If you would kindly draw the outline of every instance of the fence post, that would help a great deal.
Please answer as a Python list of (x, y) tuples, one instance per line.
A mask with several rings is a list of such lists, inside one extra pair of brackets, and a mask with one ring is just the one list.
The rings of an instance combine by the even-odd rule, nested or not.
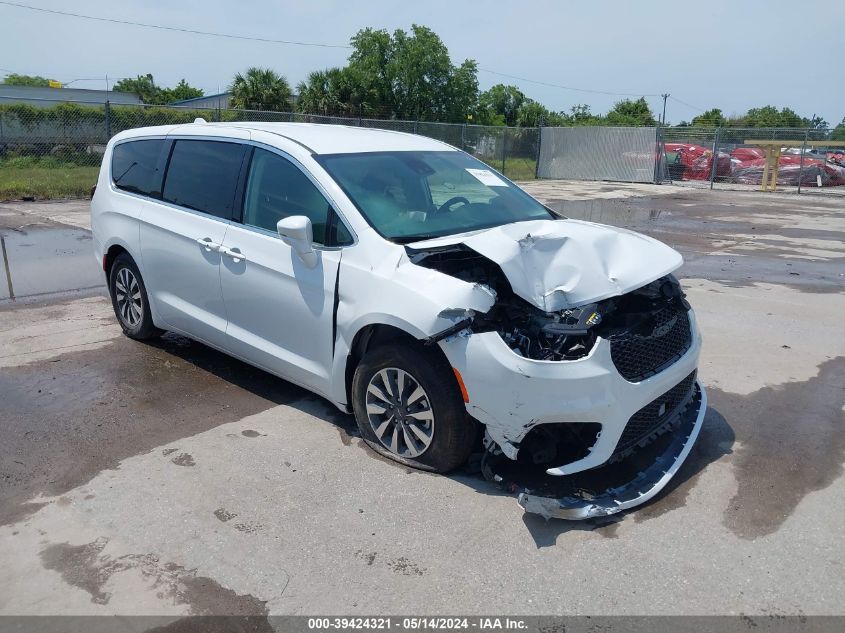
[(502, 151), (502, 168), (501, 172), (504, 176), (505, 174), (506, 148), (508, 127), (503, 128)]
[(655, 156), (653, 180), (655, 184), (662, 184), (661, 170), (660, 167), (664, 158), (663, 143), (663, 129), (661, 125), (656, 128), (655, 143)]
[(461, 151), (465, 151), (466, 144), (465, 141), (467, 125), (465, 120), (461, 128)]
[(802, 144), (799, 166), (798, 189), (798, 193), (801, 194), (801, 184), (802, 178), (805, 152), (809, 134), (809, 127), (805, 132), (804, 140)]
[(107, 99), (104, 106), (105, 122), (106, 141), (110, 140), (111, 136), (111, 122), (110, 103)]
[(413, 133), (416, 134), (418, 133), (418, 125), (419, 121), (417, 120), (414, 121), (413, 129)]
[(535, 179), (539, 179), (539, 168), (541, 155), (542, 132), (544, 121), (543, 117), (541, 116), (538, 122), (538, 126), (537, 130), (538, 134), (536, 155), (535, 170)]
[(717, 127), (714, 136), (712, 155), (712, 159), (710, 179), (710, 189), (713, 189), (714, 180), (717, 172), (718, 160), (718, 143), (720, 135), (720, 127)]

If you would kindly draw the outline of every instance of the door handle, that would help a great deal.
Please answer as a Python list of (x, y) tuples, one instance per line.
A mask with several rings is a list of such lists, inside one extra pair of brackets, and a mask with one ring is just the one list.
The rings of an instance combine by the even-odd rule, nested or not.
[(246, 258), (242, 252), (238, 249), (230, 249), (220, 245), (219, 252), (232, 258), (235, 263), (242, 261), (246, 261)]
[(213, 242), (210, 238), (206, 237), (195, 240), (199, 245), (205, 248), (207, 252), (211, 252), (218, 251), (221, 245)]

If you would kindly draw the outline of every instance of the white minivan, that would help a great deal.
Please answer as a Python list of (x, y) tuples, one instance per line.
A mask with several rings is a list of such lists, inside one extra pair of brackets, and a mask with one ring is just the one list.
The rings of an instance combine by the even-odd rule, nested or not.
[(579, 518), (609, 514), (643, 503), (663, 488), (685, 459), (701, 427), (707, 399), (695, 376), (701, 341), (692, 310), (672, 272), (682, 264), (682, 256), (664, 244), (635, 232), (559, 217), (484, 163), (442, 142), (415, 135), (354, 127), (284, 123), (207, 123), (200, 119), (192, 124), (133, 129), (116, 135), (108, 144), (91, 205), (93, 237), (119, 323), (129, 338), (147, 339), (168, 330), (188, 336), (317, 393), (354, 416), (365, 441), (380, 453), (417, 468), (446, 472), (465, 462), (482, 435), (486, 466), (519, 460), (563, 480), (590, 472), (606, 473), (603, 483), (587, 493), (579, 482), (571, 494), (551, 496), (523, 487), (518, 500), (526, 510), (549, 516)]

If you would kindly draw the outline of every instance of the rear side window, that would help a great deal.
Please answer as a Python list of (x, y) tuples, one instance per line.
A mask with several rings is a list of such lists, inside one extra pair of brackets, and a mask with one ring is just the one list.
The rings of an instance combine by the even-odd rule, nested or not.
[(214, 141), (196, 140), (177, 140), (172, 151), (164, 183), (163, 200), (195, 210), (204, 212), (227, 220), (232, 218), (235, 197), (242, 160), (247, 147), (240, 144)]
[(119, 189), (157, 198), (161, 196), (161, 173), (157, 168), (160, 154), (165, 142), (164, 138), (143, 140), (129, 141), (115, 145), (112, 154), (111, 173), (114, 184)]

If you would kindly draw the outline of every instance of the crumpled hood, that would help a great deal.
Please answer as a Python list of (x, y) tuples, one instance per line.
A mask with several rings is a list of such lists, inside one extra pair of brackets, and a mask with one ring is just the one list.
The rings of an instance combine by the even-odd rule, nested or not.
[(672, 248), (652, 238), (624, 229), (582, 221), (566, 220), (542, 220), (519, 222), (473, 233), (436, 239), (412, 245), (419, 248), (461, 243), (498, 264), (508, 279), (515, 293), (546, 312), (558, 311), (630, 292), (679, 268), (683, 262), (682, 256)]

